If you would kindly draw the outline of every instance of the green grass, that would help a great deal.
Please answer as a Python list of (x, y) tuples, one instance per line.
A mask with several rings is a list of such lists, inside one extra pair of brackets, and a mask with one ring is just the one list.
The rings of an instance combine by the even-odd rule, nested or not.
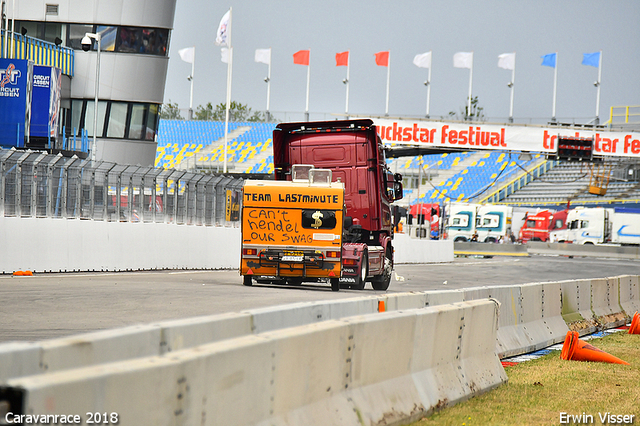
[(586, 414), (593, 416), (593, 421), (586, 424), (602, 424), (598, 415), (604, 413), (635, 415), (633, 424), (640, 425), (640, 335), (630, 335), (625, 332), (619, 332), (589, 342), (594, 346), (631, 364), (627, 365), (560, 360), (560, 351), (554, 351), (547, 355), (535, 360), (523, 362), (511, 367), (504, 367), (509, 379), (507, 384), (489, 392), (438, 412), (413, 424), (413, 426), (446, 425), (547, 425), (560, 424), (560, 412), (576, 415)]

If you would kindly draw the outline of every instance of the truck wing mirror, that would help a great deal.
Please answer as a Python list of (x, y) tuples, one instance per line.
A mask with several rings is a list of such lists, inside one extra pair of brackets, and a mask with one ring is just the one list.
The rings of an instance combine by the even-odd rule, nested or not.
[(403, 185), (401, 181), (399, 181), (394, 182), (394, 202), (403, 198)]

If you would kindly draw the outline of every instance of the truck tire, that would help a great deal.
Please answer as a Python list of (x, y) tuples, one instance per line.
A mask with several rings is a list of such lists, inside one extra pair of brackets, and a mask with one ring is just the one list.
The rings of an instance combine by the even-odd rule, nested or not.
[(360, 274), (355, 278), (355, 284), (351, 284), (351, 289), (362, 290), (365, 288), (366, 280), (368, 273), (368, 252), (365, 250), (362, 257)]
[(375, 290), (379, 290), (383, 291), (387, 290), (390, 284), (393, 268), (393, 261), (389, 249), (387, 250), (384, 261), (384, 267), (382, 275), (371, 278), (372, 286)]
[(331, 290), (334, 291), (339, 291), (340, 289), (340, 283), (338, 278), (333, 278), (331, 279), (330, 280), (331, 286)]
[(243, 285), (246, 286), (252, 286), (252, 278), (250, 275), (246, 275), (244, 276), (243, 277)]

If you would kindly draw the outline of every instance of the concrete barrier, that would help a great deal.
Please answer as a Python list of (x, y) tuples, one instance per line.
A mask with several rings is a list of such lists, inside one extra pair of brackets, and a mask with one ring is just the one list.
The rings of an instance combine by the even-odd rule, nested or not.
[(394, 258), (394, 262), (399, 264), (410, 263), (441, 263), (452, 262), (454, 257), (454, 245), (452, 241), (446, 240), (434, 240), (413, 238), (406, 234), (400, 233), (395, 233), (393, 244), (395, 249)]
[(574, 244), (537, 242), (529, 242), (526, 246), (529, 254), (544, 255), (561, 255), (570, 256), (593, 257), (623, 258), (624, 259), (640, 259), (640, 247), (636, 247), (608, 245)]
[(518, 244), (511, 244), (507, 243), (503, 244), (494, 243), (454, 242), (454, 255), (471, 255), (494, 256), (529, 256), (526, 245)]
[(374, 424), (391, 424), (419, 418), (430, 412), (493, 388), (508, 380), (494, 351), (497, 323), (497, 305), (490, 301), (473, 301), (420, 309), (376, 314), (331, 321), (236, 338), (156, 356), (10, 380), (0, 390), (0, 400), (9, 401), (9, 411), (19, 414), (81, 414), (86, 422), (86, 413), (105, 413), (109, 417), (116, 413), (121, 426), (145, 424), (164, 425), (240, 424), (272, 425), (329, 424), (351, 425)]
[(632, 317), (635, 312), (640, 312), (640, 276), (623, 275), (615, 278), (618, 278), (620, 305), (628, 316)]
[(591, 333), (597, 330), (598, 323), (591, 309), (591, 280), (586, 279), (561, 281), (562, 307), (562, 315), (570, 330), (577, 331), (582, 335)]
[(592, 310), (601, 327), (606, 328), (611, 328), (625, 324), (627, 318), (620, 305), (619, 294), (619, 283), (617, 279), (603, 278), (605, 279), (594, 279), (591, 284), (592, 292)]
[[(161, 269), (238, 269), (240, 260), (241, 228), (233, 227), (199, 226), (158, 223), (105, 222), (91, 220), (5, 217), (0, 215), (0, 241), (11, 243), (0, 245), (0, 273), (9, 274), (19, 270), (28, 270), (37, 272), (157, 270)], [(453, 261), (453, 243), (449, 241), (438, 241), (413, 239), (403, 234), (397, 234), (394, 243), (396, 249), (395, 258), (396, 263), (440, 263)], [(55, 247), (55, 249), (40, 251), (36, 257), (32, 255), (33, 247)], [(224, 240), (225, 244), (211, 243)]]
[(499, 328), (497, 335), (496, 350), (499, 356), (503, 358), (533, 351), (564, 340), (568, 328), (561, 315), (561, 295), (559, 283), (541, 283), (509, 286), (476, 287), (463, 290), (465, 300), (471, 300), (489, 298), (497, 300), (500, 304)]

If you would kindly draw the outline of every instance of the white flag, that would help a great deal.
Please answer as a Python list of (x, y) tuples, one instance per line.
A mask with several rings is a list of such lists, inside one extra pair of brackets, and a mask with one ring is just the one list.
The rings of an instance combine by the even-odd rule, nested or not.
[(230, 19), (230, 10), (223, 15), (221, 20), (217, 31), (216, 36), (215, 45), (228, 45), (227, 39), (228, 35), (228, 27)]
[(229, 60), (229, 49), (225, 47), (222, 47), (221, 50), (221, 61), (228, 64)]
[(499, 55), (498, 66), (498, 67), (509, 70), (514, 70), (515, 66), (515, 53), (506, 53)]
[(270, 64), (271, 54), (271, 48), (267, 48), (269, 49), (256, 49), (255, 54), (255, 62), (263, 63), (268, 65)]
[(459, 52), (454, 54), (453, 61), (453, 66), (457, 68), (466, 68), (471, 69), (473, 62), (473, 52)]
[(421, 54), (418, 54), (414, 57), (413, 62), (416, 66), (423, 68), (430, 68), (431, 66), (432, 51)]
[(184, 48), (179, 50), (178, 52), (182, 60), (188, 63), (194, 64), (195, 54), (195, 47), (190, 47), (188, 48)]

